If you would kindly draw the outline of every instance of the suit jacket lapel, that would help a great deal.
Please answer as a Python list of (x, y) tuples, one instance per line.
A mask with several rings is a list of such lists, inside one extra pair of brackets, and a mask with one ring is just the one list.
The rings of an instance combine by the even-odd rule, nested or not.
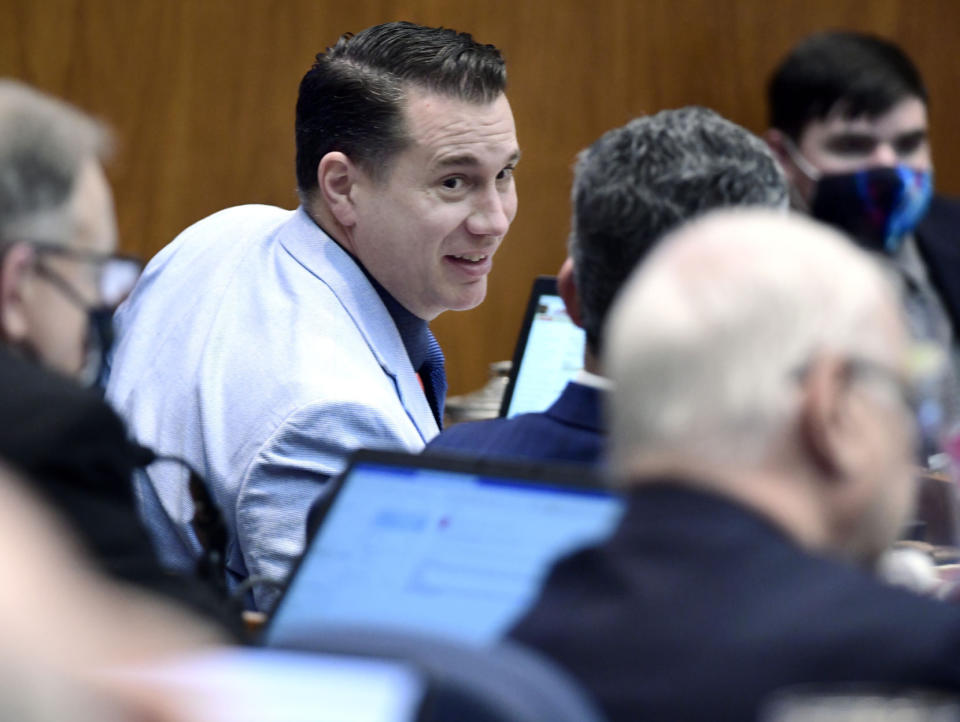
[(408, 415), (425, 442), (437, 434), (439, 429), (394, 322), (379, 296), (355, 261), (317, 226), (301, 206), (288, 223), (288, 228), (280, 233), (281, 242), (286, 250), (331, 289), (353, 321), (383, 369), (394, 380), (398, 395)]

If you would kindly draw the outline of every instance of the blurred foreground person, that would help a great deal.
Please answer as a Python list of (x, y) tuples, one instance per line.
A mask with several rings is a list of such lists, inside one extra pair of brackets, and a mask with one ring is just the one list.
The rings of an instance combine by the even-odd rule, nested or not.
[(604, 364), (617, 392), (611, 396), (611, 464), (617, 483), (629, 493), (628, 509), (618, 530), (607, 542), (564, 559), (552, 571), (540, 598), (512, 635), (558, 660), (592, 691), (611, 720), (660, 719), (692, 720), (753, 720), (774, 691), (799, 684), (825, 688), (850, 683), (960, 690), (960, 610), (880, 583), (868, 569), (897, 536), (911, 512), (914, 485), (912, 461), (916, 437), (913, 406), (928, 350), (910, 343), (896, 295), (876, 262), (831, 229), (800, 217), (757, 211), (724, 211), (694, 222), (669, 236), (627, 284), (607, 325)]
[(107, 130), (75, 108), (19, 83), (0, 79), (0, 458), (21, 472), (36, 492), (57, 509), (101, 567), (111, 575), (176, 597), (219, 616), (219, 600), (208, 590), (162, 569), (134, 506), (132, 473), (153, 458), (152, 452), (128, 441), (125, 425), (96, 391), (83, 387), (100, 377), (110, 342), (110, 320), (113, 308), (132, 287), (140, 267), (135, 260), (115, 254), (117, 239), (113, 202), (101, 164), (107, 148)]
[(6, 582), (0, 588), (0, 666), (0, 719), (32, 722), (148, 720), (159, 722), (192, 719), (179, 711), (188, 707), (183, 700), (163, 699), (147, 688), (102, 675), (102, 670), (174, 659), (223, 642), (216, 632), (180, 609), (100, 577), (71, 544), (69, 532), (32, 499), (23, 485), (7, 469), (0, 467), (0, 574)]

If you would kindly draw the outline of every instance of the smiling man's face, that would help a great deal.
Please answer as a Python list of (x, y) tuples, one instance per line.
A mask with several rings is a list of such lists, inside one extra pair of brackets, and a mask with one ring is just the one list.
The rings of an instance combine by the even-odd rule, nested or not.
[(404, 103), (404, 120), (410, 143), (392, 159), (383, 181), (362, 173), (350, 194), (356, 210), (356, 223), (351, 230), (351, 248), (365, 268), (408, 310), (428, 321), (446, 310), (463, 310), (475, 307), (483, 300), (494, 254), (505, 235), (518, 209), (513, 173), (519, 154), (513, 116), (505, 94), (490, 103), (475, 103), (411, 88)]

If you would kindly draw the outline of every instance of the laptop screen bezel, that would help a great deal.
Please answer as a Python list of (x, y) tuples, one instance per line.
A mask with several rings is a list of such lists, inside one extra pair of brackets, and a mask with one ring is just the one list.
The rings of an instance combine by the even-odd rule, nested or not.
[(526, 350), (532, 325), (540, 303), (540, 298), (544, 295), (559, 296), (557, 285), (557, 280), (555, 276), (541, 275), (535, 279), (528, 302), (523, 320), (514, 351), (508, 382), (504, 391), (498, 416), (503, 419), (507, 416), (513, 396), (519, 372)]

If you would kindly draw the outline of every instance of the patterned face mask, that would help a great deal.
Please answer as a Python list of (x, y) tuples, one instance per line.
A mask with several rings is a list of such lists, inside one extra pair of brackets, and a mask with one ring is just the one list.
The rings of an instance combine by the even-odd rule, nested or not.
[(914, 169), (903, 164), (870, 168), (848, 173), (826, 174), (813, 166), (790, 139), (786, 139), (784, 147), (796, 166), (815, 185), (809, 211), (812, 216), (849, 234), (863, 247), (891, 255), (895, 254), (926, 213), (933, 194), (933, 180), (931, 171)]
[(868, 249), (893, 255), (897, 252), (907, 235), (912, 232), (926, 212), (932, 196), (933, 189), (932, 172), (914, 169), (901, 164), (894, 167), (878, 167), (845, 174), (824, 174), (817, 179), (810, 210), (813, 217), (847, 232), (859, 243)]

